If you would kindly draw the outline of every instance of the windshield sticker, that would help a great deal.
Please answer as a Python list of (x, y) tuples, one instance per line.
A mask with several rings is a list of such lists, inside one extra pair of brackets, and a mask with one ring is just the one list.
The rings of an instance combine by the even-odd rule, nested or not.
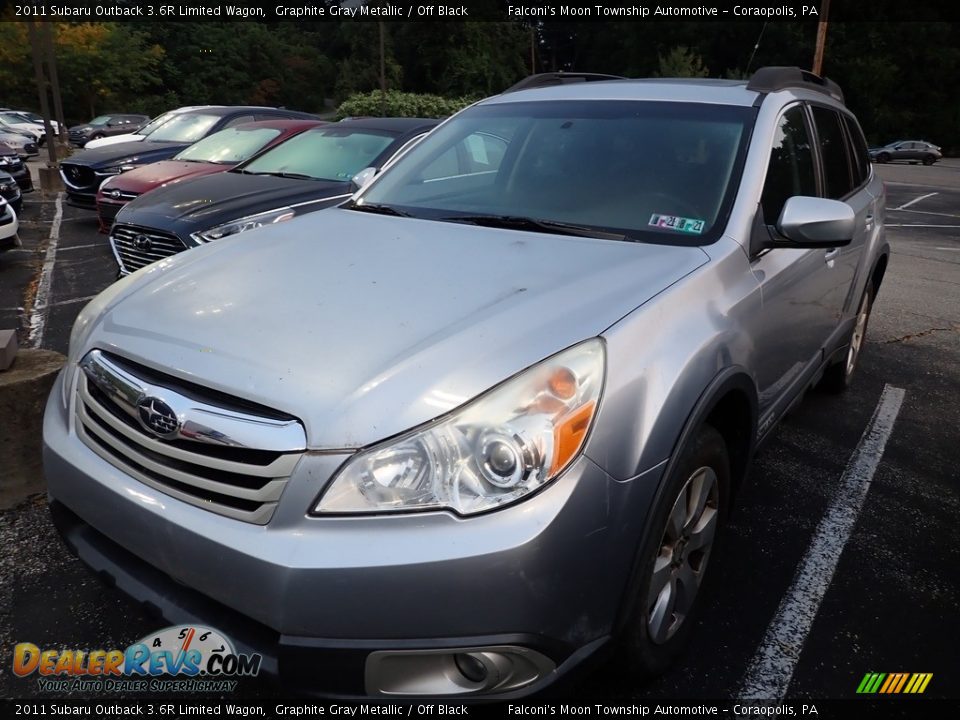
[(693, 219), (669, 215), (653, 214), (648, 224), (650, 226), (689, 233), (698, 234), (702, 233), (705, 225), (705, 221), (701, 219)]

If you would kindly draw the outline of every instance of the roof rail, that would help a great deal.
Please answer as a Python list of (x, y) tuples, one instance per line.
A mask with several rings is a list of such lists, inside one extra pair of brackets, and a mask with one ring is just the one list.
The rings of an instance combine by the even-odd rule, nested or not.
[(794, 66), (771, 66), (761, 68), (754, 72), (747, 85), (747, 89), (763, 93), (767, 93), (789, 88), (800, 88), (822, 92), (843, 103), (844, 99), (843, 93), (839, 86), (831, 80)]
[(616, 80), (626, 79), (621, 76), (592, 73), (566, 72), (551, 72), (532, 75), (510, 87), (502, 92), (507, 93), (522, 90), (568, 84), (586, 82)]

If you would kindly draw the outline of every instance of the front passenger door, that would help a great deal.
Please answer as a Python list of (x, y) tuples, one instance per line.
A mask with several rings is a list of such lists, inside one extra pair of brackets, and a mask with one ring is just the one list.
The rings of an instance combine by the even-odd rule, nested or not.
[[(761, 288), (763, 309), (757, 329), (756, 380), (759, 392), (760, 433), (782, 412), (799, 387), (810, 378), (819, 365), (821, 350), (835, 325), (833, 312), (826, 302), (833, 289), (831, 272), (822, 249), (777, 248), (761, 251), (751, 262), (751, 268)], [(762, 220), (772, 233), (786, 201), (793, 196), (817, 197), (820, 193), (813, 134), (803, 105), (797, 104), (785, 110), (778, 122), (760, 203)]]

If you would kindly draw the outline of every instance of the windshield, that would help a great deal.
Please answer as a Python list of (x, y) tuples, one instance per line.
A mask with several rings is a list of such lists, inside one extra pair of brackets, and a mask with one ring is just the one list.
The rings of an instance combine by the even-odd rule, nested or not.
[(0, 113), (0, 120), (9, 124), (20, 124), (30, 122), (28, 119), (16, 113), (10, 112)]
[(220, 120), (221, 116), (189, 113), (184, 113), (176, 115), (154, 131), (150, 133), (148, 140), (152, 142), (195, 142), (203, 137), (216, 122)]
[(546, 102), (489, 104), (467, 110), (426, 137), (363, 195), (359, 205), (384, 206), (415, 217), (528, 229), (553, 224), (568, 234), (582, 228), (584, 235), (598, 236), (601, 231), (624, 239), (691, 244), (711, 242), (722, 229), (743, 160), (753, 109), (693, 103), (618, 101)]
[(178, 115), (178, 113), (174, 111), (170, 111), (155, 118), (134, 133), (135, 134), (147, 136), (152, 133), (167, 122)]
[(375, 130), (327, 127), (307, 131), (298, 135), (270, 150), (243, 167), (245, 173), (304, 175), (312, 179), (347, 182), (360, 171), (373, 165), (378, 156), (395, 140), (395, 136)]
[(104, 125), (110, 120), (110, 116), (98, 116), (92, 120), (87, 124), (97, 126)]
[(176, 160), (225, 164), (236, 164), (249, 158), (279, 135), (281, 130), (270, 128), (244, 129), (237, 128), (229, 128), (216, 133), (196, 143), (175, 156)]

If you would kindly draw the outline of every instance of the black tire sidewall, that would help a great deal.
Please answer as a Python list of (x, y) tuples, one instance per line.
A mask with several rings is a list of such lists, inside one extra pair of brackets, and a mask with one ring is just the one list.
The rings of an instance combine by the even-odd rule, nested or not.
[[(670, 472), (657, 506), (651, 513), (650, 528), (641, 550), (641, 561), (638, 565), (639, 581), (630, 585), (638, 590), (638, 595), (632, 599), (633, 610), (621, 640), (624, 658), (632, 674), (649, 678), (662, 672), (673, 663), (683, 650), (694, 628), (698, 611), (716, 559), (718, 545), (728, 511), (730, 492), (730, 464), (726, 444), (718, 431), (709, 425), (703, 425), (681, 452), (681, 457)], [(650, 639), (647, 627), (647, 610), (646, 603), (653, 566), (666, 525), (666, 520), (680, 491), (693, 472), (703, 466), (710, 466), (717, 474), (719, 489), (719, 512), (718, 525), (705, 575), (692, 609), (673, 637), (658, 646)]]

